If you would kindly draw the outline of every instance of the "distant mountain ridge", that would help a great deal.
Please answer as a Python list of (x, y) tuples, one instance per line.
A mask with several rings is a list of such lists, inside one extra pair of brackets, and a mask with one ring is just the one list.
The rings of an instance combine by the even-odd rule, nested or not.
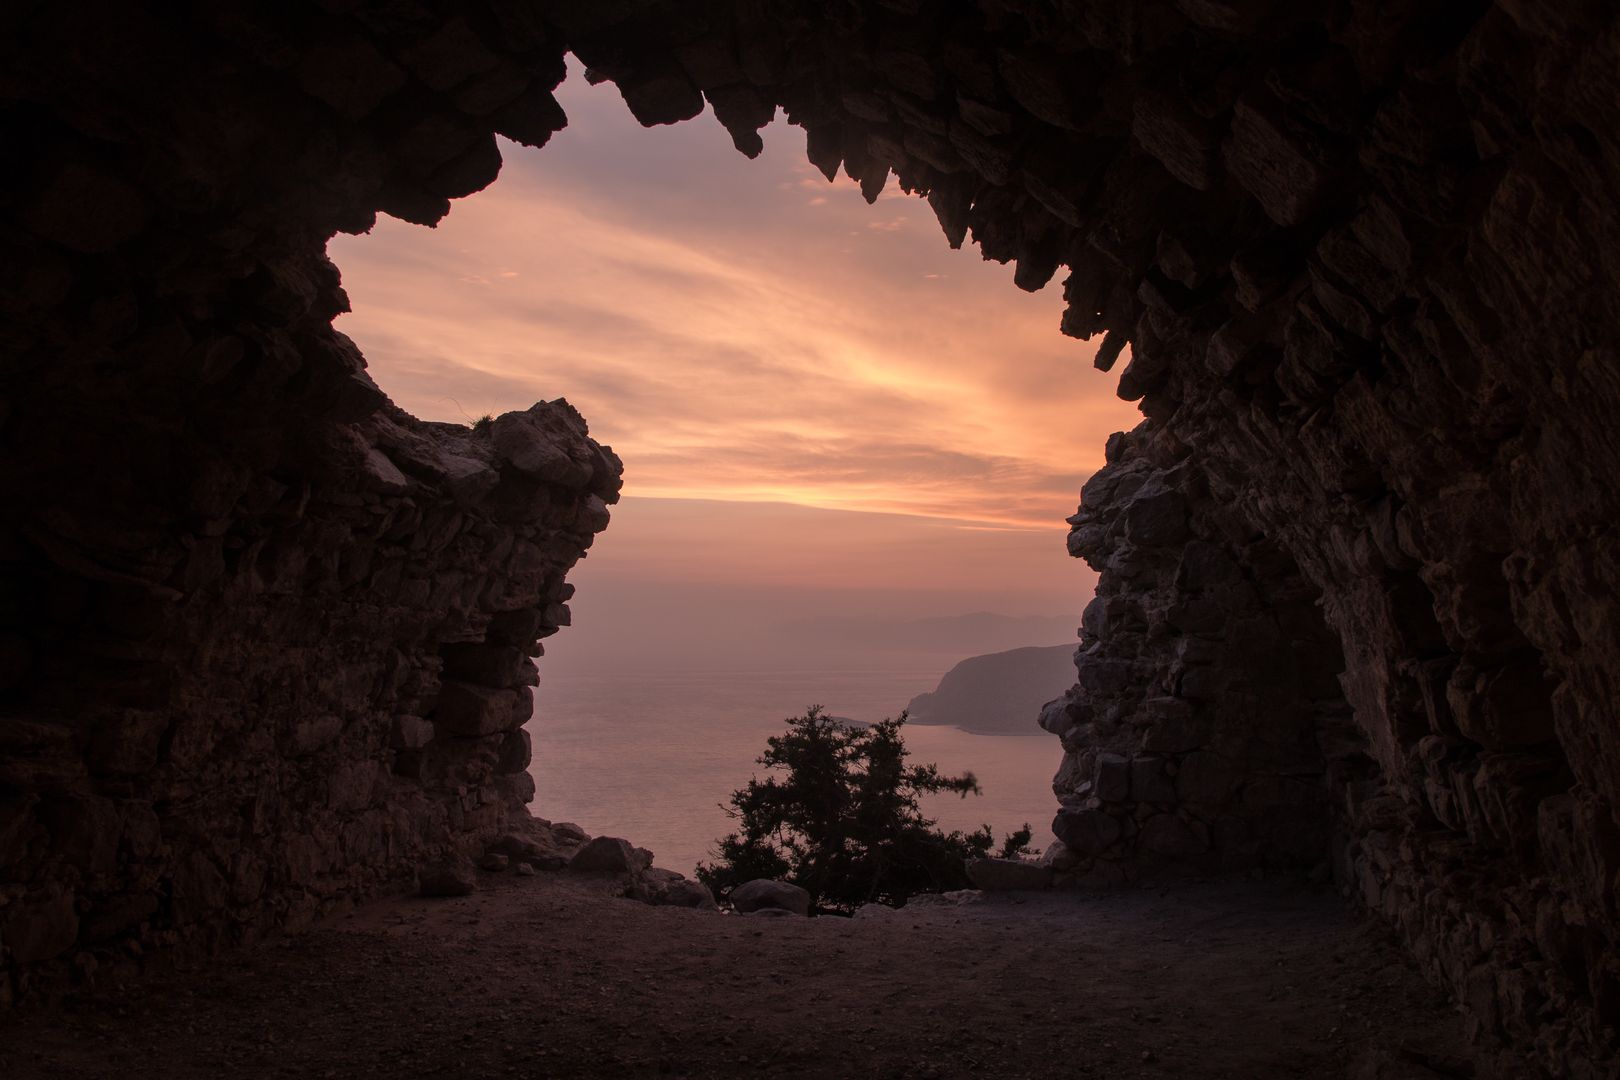
[(921, 724), (951, 725), (980, 734), (1044, 734), (1036, 723), (1041, 706), (1065, 692), (1075, 682), (1074, 645), (1028, 646), (969, 658), (955, 665), (943, 676), (935, 690), (918, 695), (907, 705), (912, 721)]
[(1078, 637), (1078, 618), (1071, 615), (1047, 616), (1012, 616), (982, 611), (958, 615), (897, 619), (887, 619), (855, 616), (818, 616), (779, 623), (774, 630), (784, 637), (819, 639), (879, 651), (943, 652), (958, 655), (977, 655), (1029, 646), (1036, 642)]

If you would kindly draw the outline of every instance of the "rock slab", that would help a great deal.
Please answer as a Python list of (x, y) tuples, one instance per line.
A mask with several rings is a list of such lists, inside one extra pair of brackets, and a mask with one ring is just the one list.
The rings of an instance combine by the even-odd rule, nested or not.
[(1036, 891), (1044, 890), (1052, 886), (1053, 868), (1037, 863), (1013, 859), (991, 858), (978, 858), (970, 861), (967, 865), (968, 877), (975, 887), (985, 892)]
[(773, 909), (792, 914), (807, 916), (810, 910), (811, 896), (806, 890), (790, 883), (767, 879), (756, 879), (738, 886), (729, 893), (727, 899), (737, 912), (746, 914), (768, 909)]

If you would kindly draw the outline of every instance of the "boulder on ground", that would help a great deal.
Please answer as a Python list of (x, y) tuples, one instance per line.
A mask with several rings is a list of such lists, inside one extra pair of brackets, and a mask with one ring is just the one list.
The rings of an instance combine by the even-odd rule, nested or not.
[(498, 854), (513, 860), (532, 863), (549, 853), (549, 849), (532, 836), (515, 831), (504, 834), (488, 844), (486, 849), (489, 854)]
[(454, 897), (468, 895), (477, 889), (476, 871), (469, 859), (448, 859), (421, 867), (418, 872), (419, 894), (425, 897)]
[(652, 855), (644, 849), (638, 849), (622, 838), (602, 836), (588, 841), (570, 858), (567, 865), (569, 870), (583, 872), (636, 874), (648, 868)]
[(737, 912), (746, 914), (769, 908), (801, 915), (809, 915), (810, 895), (806, 890), (790, 883), (767, 879), (755, 879), (733, 889), (728, 898)]
[(510, 864), (508, 856), (495, 852), (489, 852), (484, 855), (479, 864), (480, 869), (490, 872), (502, 872), (507, 870)]
[(1053, 832), (1070, 850), (1082, 857), (1093, 857), (1106, 851), (1120, 838), (1122, 830), (1118, 820), (1102, 810), (1065, 807), (1059, 811), (1052, 825)]
[(1079, 854), (1071, 850), (1063, 841), (1054, 839), (1045, 849), (1039, 859), (1040, 864), (1049, 868), (1056, 872), (1068, 872), (1078, 869), (1083, 861)]
[(678, 872), (652, 867), (641, 873), (631, 887), (630, 895), (654, 905), (716, 910), (717, 905), (711, 891), (702, 883), (690, 880)]
[(504, 855), (513, 863), (527, 864), (541, 870), (557, 870), (566, 865), (570, 855), (589, 838), (576, 826), (570, 824), (554, 825), (542, 819), (532, 818), (521, 822), (486, 845), (486, 852)]
[(1084, 869), (1079, 868), (1054, 874), (1054, 888), (1087, 892), (1109, 892), (1123, 888), (1131, 881), (1122, 864), (1101, 859), (1093, 861)]
[(711, 910), (718, 908), (711, 890), (701, 882), (685, 880), (670, 884), (655, 903), (666, 906)]
[(592, 838), (581, 826), (571, 822), (553, 823), (550, 827), (552, 835), (559, 844), (584, 844)]
[(987, 892), (1028, 891), (1045, 890), (1051, 886), (1053, 868), (1037, 863), (1014, 859), (994, 858), (977, 858), (967, 864), (967, 876), (977, 888)]

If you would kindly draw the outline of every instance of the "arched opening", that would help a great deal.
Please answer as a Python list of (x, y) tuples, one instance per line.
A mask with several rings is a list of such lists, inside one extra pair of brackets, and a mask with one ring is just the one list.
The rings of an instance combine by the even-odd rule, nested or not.
[[(1357, 741), (1340, 776), (1353, 843), (1340, 870), (1486, 1034), (1533, 1050), (1547, 1073), (1601, 1075), (1613, 1064), (1619, 731), (1613, 720), (1615, 638), (1616, 292), (1614, 12), (1603, 5), (1342, 6), (1327, 13), (1256, 3), (1044, 4), (496, 3), (449, 11), (429, 5), (131, 6), (25, 5), (13, 14), (1, 111), (6, 450), (0, 673), (0, 1001), (138, 965), (149, 946), (207, 949), (253, 941), (414, 877), (424, 860), (482, 844), (522, 817), (532, 643), (567, 621), (568, 572), (605, 523), (620, 471), (575, 410), (553, 402), (476, 427), (419, 420), (387, 404), (332, 321), (345, 304), (322, 245), (336, 232), (364, 232), (379, 211), (424, 224), (495, 179), (499, 135), (540, 143), (562, 122), (550, 92), (570, 51), (619, 88), (642, 123), (687, 120), (710, 102), (745, 151), (777, 105), (806, 126), (809, 160), (879, 193), (892, 172), (927, 196), (952, 241), (968, 234), (1034, 287), (1066, 267), (1064, 330), (1104, 338), (1095, 362), (1106, 370), (1132, 345), (1119, 387), (1151, 420), (1143, 435), (1114, 443), (1111, 464), (1160, 476), (1077, 517), (1075, 548), (1106, 553), (1115, 516), (1127, 540), (1172, 542), (1177, 506), (1210, 501), (1196, 539), (1239, 563), (1240, 577), (1284, 586), (1256, 627), (1268, 634), (1299, 608), (1298, 640), (1336, 638)], [(1095, 653), (1126, 704), (1154, 703), (1143, 738), (1172, 731), (1222, 679), (1197, 674), (1191, 655), (1222, 560), (1189, 544), (1172, 560), (1104, 566), (1116, 586), (1092, 623), (1143, 635), (1141, 661)], [(1131, 804), (1137, 760), (1104, 836), (1184, 843), (1183, 815)], [(1190, 768), (1145, 745), (1144, 791)], [(1066, 735), (1092, 719), (1053, 714)]]
[(1060, 337), (1057, 286), (1029, 295), (1012, 287), (1012, 270), (947, 247), (931, 208), (892, 184), (870, 205), (847, 175), (830, 182), (805, 160), (803, 132), (780, 119), (762, 131), (763, 154), (744, 159), (710, 115), (673, 127), (641, 128), (612, 84), (590, 87), (575, 61), (556, 95), (571, 122), (538, 151), (503, 143), (503, 177), (430, 230), (385, 218), (364, 238), (337, 237), (330, 246), (354, 310), (336, 323), (359, 344), (379, 385), (412, 414), (453, 423), (524, 408), (535, 398), (567, 397), (625, 462), (626, 486), (611, 525), (571, 575), (571, 627), (546, 642), (531, 732), (537, 814), (645, 843), (666, 867), (688, 873), (729, 825), (718, 805), (752, 773), (766, 736), (811, 703), (864, 723), (896, 715), (964, 659), (1038, 647), (1040, 656), (1012, 658), (916, 718), (907, 741), (917, 759), (978, 776), (984, 795), (930, 804), (946, 828), (1034, 826), (1037, 848), (1049, 842), (1058, 751), (1035, 724), (1039, 706), (1072, 684), (1075, 629), (1095, 576), (1064, 553), (1060, 529), (1107, 435), (1138, 418), (1090, 368), (1092, 348)]

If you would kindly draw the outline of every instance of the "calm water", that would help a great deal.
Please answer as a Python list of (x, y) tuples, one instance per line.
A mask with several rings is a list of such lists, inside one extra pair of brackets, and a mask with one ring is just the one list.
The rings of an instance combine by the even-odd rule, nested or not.
[[(916, 671), (722, 672), (635, 673), (606, 676), (543, 673), (530, 726), (534, 744), (532, 773), (538, 789), (533, 811), (547, 819), (574, 821), (593, 834), (620, 835), (654, 851), (658, 865), (688, 874), (731, 825), (719, 806), (754, 774), (767, 737), (783, 730), (783, 720), (819, 703), (831, 714), (869, 722), (895, 715), (916, 694), (933, 688), (941, 674), (938, 666)], [(905, 738), (914, 762), (934, 762), (947, 772), (973, 771), (983, 790), (982, 796), (936, 798), (925, 809), (947, 828), (972, 828), (989, 823), (999, 836), (1029, 821), (1037, 849), (1052, 838), (1048, 827), (1057, 807), (1049, 786), (1062, 754), (1058, 741), (1050, 737), (977, 735), (952, 728), (909, 724)]]

